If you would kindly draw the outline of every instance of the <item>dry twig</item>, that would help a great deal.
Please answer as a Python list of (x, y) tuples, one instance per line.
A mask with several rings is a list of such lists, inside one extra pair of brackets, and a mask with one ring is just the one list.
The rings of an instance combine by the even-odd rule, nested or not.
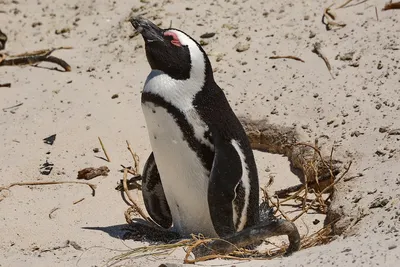
[(43, 181), (41, 182), (23, 182), (13, 183), (9, 185), (4, 187), (0, 187), (0, 191), (4, 190), (8, 190), (12, 187), (17, 186), (30, 186), (47, 185), (66, 184), (84, 184), (89, 186), (92, 190), (92, 195), (95, 196), (95, 192), (96, 186), (95, 184), (87, 183), (89, 182), (77, 181)]
[(138, 175), (139, 173), (139, 161), (140, 163), (139, 156), (135, 153), (134, 153), (130, 145), (129, 141), (126, 140), (127, 146), (127, 148), (131, 154), (133, 158), (134, 162), (134, 168), (133, 173), (134, 175)]
[[(131, 258), (135, 258), (147, 256), (163, 256), (171, 254), (176, 248), (183, 248), (186, 252), (184, 259), (184, 264), (192, 264), (217, 258), (222, 259), (231, 259), (244, 261), (253, 260), (270, 260), (276, 257), (281, 256), (285, 253), (288, 245), (287, 244), (281, 245), (263, 252), (245, 249), (239, 249), (227, 255), (214, 254), (196, 258), (194, 259), (190, 259), (190, 255), (197, 248), (210, 242), (218, 239), (219, 238), (205, 239), (202, 237), (192, 235), (191, 239), (182, 240), (176, 243), (145, 246), (133, 249), (127, 252), (110, 259), (108, 263), (116, 263)], [(335, 221), (327, 225), (323, 228), (311, 235), (303, 237), (301, 241), (301, 248), (304, 249), (328, 243), (332, 237), (331, 232), (331, 226)]]
[(136, 202), (134, 201), (132, 196), (131, 195), (129, 189), (128, 191), (127, 178), (127, 169), (124, 169), (123, 184), (124, 191), (131, 203), (132, 208), (145, 220), (149, 222), (152, 222), (150, 218), (146, 215)]
[(70, 47), (59, 47), (57, 48), (42, 50), (40, 50), (22, 54), (5, 57), (3, 56), (2, 60), (0, 60), (0, 66), (12, 66), (31, 65), (42, 62), (51, 62), (57, 64), (63, 68), (67, 72), (71, 71), (70, 65), (63, 60), (59, 58), (50, 55), (55, 51), (62, 49), (73, 49)]
[(313, 52), (319, 56), (319, 57), (323, 59), (328, 69), (330, 74), (331, 74), (332, 78), (334, 78), (331, 72), (332, 69), (330, 64), (327, 58), (323, 53), (321, 49), (321, 43), (317, 42), (315, 43), (314, 43), (312, 52)]
[(303, 62), (304, 63), (305, 61), (298, 57), (294, 56), (272, 56), (268, 58), (273, 59), (291, 59)]
[[(200, 246), (207, 244), (216, 239), (205, 239), (204, 237), (192, 236), (192, 239), (186, 239), (174, 244), (168, 244), (140, 247), (123, 254), (115, 257), (109, 261), (115, 263), (130, 258), (149, 256), (157, 256), (168, 255), (177, 248), (182, 247), (187, 251), (184, 259), (184, 263), (195, 264), (193, 263), (219, 258), (224, 259), (247, 260), (268, 260), (284, 254), (289, 244), (284, 244), (277, 246), (262, 253), (255, 250), (239, 249), (227, 255), (212, 254), (192, 259), (189, 256)], [(316, 180), (319, 174), (316, 162), (321, 161), (323, 165), (329, 169), (329, 173), (332, 183), (320, 191), (317, 186), (317, 190), (309, 189), (315, 195), (315, 199), (308, 199), (306, 194), (299, 196), (306, 188), (304, 185), (293, 195), (281, 201), (273, 202), (265, 189), (261, 188), (264, 194), (263, 201), (269, 201), (275, 208), (276, 212), (280, 212), (285, 219), (292, 222), (298, 219), (310, 209), (320, 210), (326, 213), (326, 200), (321, 196), (332, 189), (347, 173), (351, 165), (351, 161), (340, 177), (334, 180), (333, 166), (332, 165), (333, 149), (332, 147), (329, 163), (325, 161), (319, 148), (317, 141), (314, 146), (306, 143), (296, 143), (291, 146), (298, 146), (302, 145), (310, 147), (314, 150), (314, 157), (311, 162), (307, 161), (305, 168), (313, 168)], [(333, 222), (312, 235), (303, 237), (301, 241), (301, 249), (328, 243), (331, 239), (331, 225)], [(286, 213), (281, 210), (282, 203), (290, 199), (300, 199), (307, 204), (295, 218), (291, 219)], [(138, 209), (138, 205), (135, 203), (127, 190), (127, 179), (128, 169), (124, 167), (124, 175), (123, 184), (124, 190), (132, 204), (125, 214), (127, 222), (131, 221), (131, 212), (139, 213), (145, 220), (151, 220), (142, 212)], [(131, 171), (135, 175), (141, 175), (137, 172), (139, 161), (138, 156), (131, 148), (129, 142), (127, 142), (128, 148), (135, 162), (135, 168)], [(273, 181), (271, 177), (267, 187), (271, 185)]]
[(290, 219), (283, 210), (280, 209), (280, 202), (278, 197), (277, 199), (277, 203), (274, 203), (272, 200), (272, 198), (270, 198), (266, 189), (262, 188), (259, 188), (262, 190), (263, 194), (263, 201), (269, 201), (276, 209), (274, 213), (275, 215), (278, 211), (286, 220), (290, 221)]
[(52, 214), (59, 209), (61, 208), (58, 207), (53, 208), (50, 212), (49, 215), (48, 215), (50, 219), (53, 219)]
[[(349, 167), (345, 167), (345, 170), (341, 176), (333, 183), (320, 192), (320, 194), (322, 194), (326, 192), (339, 182), (347, 173), (349, 170), (351, 166), (352, 162), (350, 162), (348, 166)], [(317, 198), (315, 198), (307, 207), (303, 209), (303, 211), (294, 218), (293, 217), (292, 222), (294, 222), (295, 221), (305, 213), (306, 213), (311, 206), (319, 199)]]
[(353, 1), (351, 0), (347, 0), (347, 1), (335, 9), (338, 9), (343, 8), (351, 2)]
[(106, 150), (102, 141), (100, 137), (98, 137), (98, 139), (102, 148), (103, 151), (105, 155), (108, 162), (111, 162), (110, 158)]
[(83, 201), (85, 198), (82, 198), (78, 200), (73, 202), (73, 205), (77, 204)]
[(145, 220), (151, 223), (153, 223), (153, 221), (151, 220), (134, 200), (129, 190), (128, 185), (127, 176), (128, 172), (136, 177), (140, 178), (139, 167), (140, 160), (138, 155), (132, 150), (130, 143), (126, 139), (127, 148), (132, 156), (134, 163), (134, 165), (133, 170), (127, 169), (129, 168), (124, 167), (124, 171), (122, 183), (122, 187), (124, 192), (130, 201), (131, 203), (130, 202), (131, 207), (130, 207), (126, 210), (124, 214), (126, 220), (128, 224), (132, 223), (131, 214), (138, 214)]

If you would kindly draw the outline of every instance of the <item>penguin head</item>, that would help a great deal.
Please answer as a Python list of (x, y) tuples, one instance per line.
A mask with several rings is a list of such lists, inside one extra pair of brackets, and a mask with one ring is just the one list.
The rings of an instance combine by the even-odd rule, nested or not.
[(195, 40), (185, 33), (177, 29), (161, 29), (149, 20), (139, 17), (135, 17), (130, 20), (133, 26), (142, 36), (145, 42), (145, 47), (147, 59), (152, 69), (161, 71), (173, 78), (179, 80), (196, 79), (196, 73), (202, 73), (201, 77), (197, 77), (203, 79), (207, 71), (212, 75), (211, 66), (207, 56), (202, 48)]

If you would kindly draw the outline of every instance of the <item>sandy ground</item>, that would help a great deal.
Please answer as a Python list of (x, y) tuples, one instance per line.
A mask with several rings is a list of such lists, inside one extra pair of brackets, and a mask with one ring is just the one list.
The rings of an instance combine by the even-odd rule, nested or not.
[[(205, 40), (217, 81), (224, 91), (237, 114), (249, 114), (253, 119), (268, 118), (271, 123), (295, 127), (311, 143), (317, 136), (329, 147), (335, 144), (337, 155), (346, 162), (354, 160), (349, 176), (356, 178), (338, 184), (332, 208), (341, 218), (335, 227), (339, 235), (330, 244), (300, 251), (289, 257), (263, 261), (244, 262), (217, 260), (199, 264), (218, 266), (396, 266), (400, 258), (399, 230), (400, 226), (400, 44), (399, 10), (381, 12), (383, 0), (352, 1), (347, 8), (335, 10), (338, 22), (346, 23), (345, 27), (327, 31), (321, 20), (323, 9), (335, 2), (327, 1), (183, 1), (39, 0), (0, 0), (0, 29), (8, 35), (7, 52), (13, 54), (59, 46), (74, 46), (72, 50), (57, 51), (53, 54), (66, 60), (73, 67), (71, 72), (54, 71), (51, 64), (42, 64), (38, 67), (0, 67), (0, 83), (12, 82), (12, 88), (0, 88), (0, 187), (16, 182), (53, 181), (75, 181), (79, 169), (107, 165), (111, 170), (108, 177), (100, 177), (90, 181), (97, 185), (96, 195), (92, 198), (90, 188), (84, 185), (63, 185), (16, 187), (0, 193), (4, 198), (0, 203), (0, 266), (104, 266), (110, 258), (127, 250), (144, 244), (120, 239), (126, 225), (123, 213), (127, 207), (114, 187), (121, 178), (121, 164), (128, 166), (132, 164), (131, 156), (126, 149), (125, 140), (129, 140), (137, 153), (144, 160), (151, 150), (140, 105), (140, 92), (149, 69), (144, 53), (142, 38), (133, 36), (132, 26), (125, 21), (132, 8), (166, 27), (180, 28), (199, 40), (202, 33), (215, 32), (215, 37)], [(298, 184), (285, 157), (256, 152), (260, 177), (264, 183), (272, 173), (275, 177), (275, 188)], [(182, 263), (183, 250), (178, 250), (173, 255), (162, 258), (143, 258), (124, 261), (115, 266), (157, 266), (161, 263)], [(321, 42), (323, 51), (332, 66), (331, 75), (322, 59), (312, 52), (314, 42)], [(99, 148), (98, 135), (103, 139), (111, 159), (110, 163), (102, 160), (103, 154), (93, 152), (93, 148)], [(303, 59), (305, 63), (288, 59), (269, 59), (274, 56), (294, 55)], [(46, 162), (54, 165), (50, 175), (40, 174)], [(54, 134), (56, 138), (53, 145), (45, 144), (43, 139)], [(249, 47), (246, 51), (236, 52), (238, 43)], [(303, 234), (307, 222), (297, 222)], [(69, 30), (61, 34), (55, 33), (65, 28)]]

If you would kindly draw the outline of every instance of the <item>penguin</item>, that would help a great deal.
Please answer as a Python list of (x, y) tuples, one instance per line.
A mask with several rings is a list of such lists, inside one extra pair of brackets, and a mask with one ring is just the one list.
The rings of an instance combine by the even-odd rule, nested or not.
[(4, 50), (6, 48), (6, 44), (8, 37), (7, 39), (7, 35), (0, 30), (0, 50)]
[(207, 55), (199, 43), (183, 31), (174, 28), (162, 29), (147, 19), (140, 17), (133, 17), (130, 21), (133, 26), (144, 38), (146, 56), (151, 70), (145, 82), (141, 97), (141, 104), (149, 136), (152, 152), (146, 162), (142, 174), (142, 192), (145, 206), (154, 224), (148, 226), (138, 223), (133, 226), (136, 236), (142, 236), (141, 230), (152, 236), (186, 237), (192, 234), (201, 234), (207, 237), (218, 238), (207, 246), (218, 253), (229, 253), (237, 248), (259, 244), (266, 238), (277, 235), (288, 235), (290, 243), (287, 253), (299, 250), (300, 238), (296, 227), (293, 223), (268, 216), (267, 220), (260, 220), (258, 173), (253, 153), (245, 131), (232, 109), (222, 90), (215, 81), (211, 64)]

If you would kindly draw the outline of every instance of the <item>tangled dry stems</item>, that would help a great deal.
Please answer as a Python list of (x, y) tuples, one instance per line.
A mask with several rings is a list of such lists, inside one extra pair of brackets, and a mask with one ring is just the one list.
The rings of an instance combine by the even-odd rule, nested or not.
[[(293, 146), (307, 146), (312, 148), (315, 153), (312, 161), (304, 161), (309, 166), (303, 166), (303, 170), (311, 167), (314, 171), (314, 179), (317, 184), (316, 188), (308, 188), (308, 182), (305, 182), (304, 185), (287, 197), (282, 200), (275, 194), (276, 203), (268, 194), (267, 189), (274, 181), (270, 180), (265, 188), (261, 188), (263, 195), (263, 200), (271, 204), (275, 209), (274, 213), (279, 214), (287, 220), (294, 222), (306, 214), (311, 209), (315, 210), (321, 213), (326, 214), (335, 185), (342, 180), (349, 170), (351, 166), (351, 162), (345, 167), (341, 175), (336, 178), (333, 171), (332, 161), (333, 153), (333, 147), (330, 154), (329, 162), (325, 161), (319, 148), (317, 141), (315, 144), (299, 143), (293, 144)], [(228, 255), (213, 254), (196, 258), (191, 258), (191, 252), (199, 246), (206, 244), (216, 239), (206, 238), (200, 236), (192, 235), (191, 239), (185, 239), (173, 244), (161, 244), (145, 246), (133, 249), (127, 252), (110, 259), (109, 265), (131, 258), (168, 255), (178, 248), (184, 248), (186, 254), (183, 260), (186, 263), (194, 263), (218, 258), (223, 259), (248, 260), (269, 260), (283, 255), (288, 247), (288, 244), (275, 245), (275, 247), (262, 252), (255, 250), (251, 250), (240, 248)], [(145, 221), (153, 222), (144, 212), (131, 196), (126, 184), (128, 172), (136, 176), (140, 176), (139, 169), (139, 157), (132, 149), (127, 140), (127, 147), (133, 157), (134, 165), (133, 169), (124, 168), (123, 188), (125, 193), (132, 204), (125, 213), (125, 217), (128, 224), (132, 223), (132, 216), (140, 215)], [(304, 249), (320, 245), (329, 243), (333, 236), (331, 226), (337, 221), (333, 221), (316, 232), (302, 237), (301, 244), (301, 249)], [(317, 166), (320, 161), (329, 169), (331, 183), (321, 190), (318, 185), (319, 175)], [(302, 211), (291, 219), (282, 209), (283, 206), (291, 200), (300, 202), (300, 204), (290, 204)], [(305, 181), (309, 181), (313, 180), (306, 177)], [(329, 193), (327, 197), (325, 193)]]

